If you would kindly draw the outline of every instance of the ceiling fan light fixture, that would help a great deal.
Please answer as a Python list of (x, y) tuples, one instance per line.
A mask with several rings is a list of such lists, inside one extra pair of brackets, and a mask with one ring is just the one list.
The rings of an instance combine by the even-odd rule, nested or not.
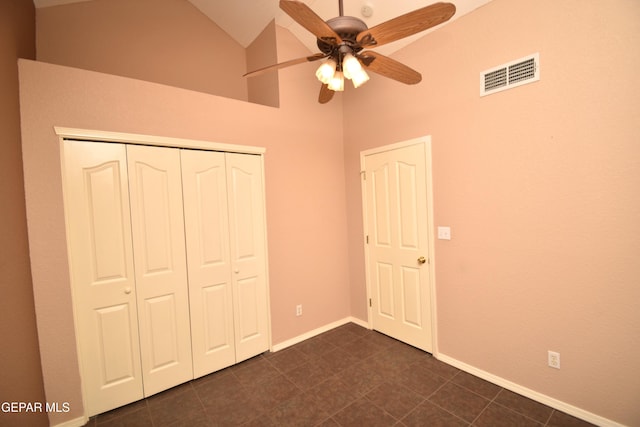
[[(322, 83), (318, 101), (323, 104), (331, 100), (334, 91), (344, 91), (344, 77), (350, 78), (356, 88), (368, 81), (369, 77), (365, 69), (408, 85), (418, 84), (422, 79), (421, 74), (398, 61), (372, 51), (360, 52), (364, 49), (381, 46), (414, 35), (448, 21), (456, 13), (456, 7), (453, 3), (439, 2), (426, 6), (376, 25), (371, 28), (362, 20), (352, 16), (344, 16), (342, 4), (344, 0), (339, 0), (339, 16), (325, 21), (312, 10), (303, 0), (279, 0), (279, 8), (296, 22), (313, 34), (317, 40), (317, 46), (321, 52), (311, 55), (279, 63), (246, 73), (244, 77), (251, 77), (259, 74), (302, 63), (325, 59), (324, 63), (317, 69), (316, 76)], [(362, 10), (363, 15), (370, 15), (374, 7), (366, 0), (362, 0), (366, 3)]]
[(343, 91), (344, 89), (344, 76), (342, 71), (336, 71), (333, 77), (327, 84), (329, 89), (335, 91)]
[(336, 72), (336, 62), (332, 59), (328, 59), (320, 65), (316, 72), (316, 76), (320, 82), (324, 84), (328, 84), (333, 79)]

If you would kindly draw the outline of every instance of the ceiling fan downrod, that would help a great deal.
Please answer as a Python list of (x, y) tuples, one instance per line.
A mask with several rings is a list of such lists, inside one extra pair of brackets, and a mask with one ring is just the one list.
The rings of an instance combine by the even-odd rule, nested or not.
[(339, 0), (339, 16), (344, 16), (343, 4), (343, 0)]

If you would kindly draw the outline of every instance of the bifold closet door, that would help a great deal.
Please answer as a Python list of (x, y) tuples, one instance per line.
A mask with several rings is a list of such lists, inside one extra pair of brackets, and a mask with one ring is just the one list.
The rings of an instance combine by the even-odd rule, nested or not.
[(202, 376), (254, 356), (268, 350), (268, 301), (266, 282), (265, 214), (262, 169), (262, 160), (260, 156), (230, 153), (182, 150), (182, 168), (191, 311), (194, 377)]
[(65, 141), (63, 146), (65, 209), (76, 323), (85, 400), (89, 416), (107, 411), (249, 358), (269, 349), (269, 336), (264, 192), (262, 156), (111, 143)]
[(124, 145), (104, 143), (65, 141), (63, 146), (65, 210), (73, 292), (81, 369), (87, 414), (91, 416), (143, 398), (143, 383), (140, 361), (136, 298), (127, 177), (126, 149)]
[(235, 329), (236, 363), (266, 351), (269, 347), (267, 277), (266, 248), (266, 224), (262, 162), (262, 156), (225, 153), (226, 162), (227, 186), (232, 274), (233, 308)]
[(199, 377), (234, 364), (236, 362), (235, 349), (231, 270), (229, 247), (229, 232), (227, 206), (227, 193), (225, 159), (225, 153), (208, 151), (181, 150), (185, 227), (187, 246), (194, 377)]
[(180, 150), (170, 148), (129, 145), (127, 149), (132, 231), (137, 291), (138, 317), (142, 367), (144, 382), (144, 395), (148, 396), (187, 381), (193, 378), (184, 226)]

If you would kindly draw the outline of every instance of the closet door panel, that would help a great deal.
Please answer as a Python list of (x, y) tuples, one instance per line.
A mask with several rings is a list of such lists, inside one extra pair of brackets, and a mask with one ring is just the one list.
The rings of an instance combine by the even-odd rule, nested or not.
[(236, 285), (238, 302), (237, 309), (239, 310), (238, 317), (239, 318), (237, 335), (240, 339), (240, 343), (249, 342), (253, 339), (259, 337), (262, 331), (260, 325), (261, 320), (260, 297), (261, 289), (260, 291), (261, 282), (258, 276), (253, 276), (237, 281)]
[(96, 327), (93, 333), (99, 344), (98, 358), (102, 376), (101, 387), (113, 387), (118, 383), (131, 381), (134, 377), (134, 373), (139, 360), (133, 359), (134, 347), (137, 352), (136, 343), (132, 343), (132, 338), (135, 333), (132, 328), (131, 304), (126, 303), (95, 309), (95, 321), (91, 324)]
[(176, 317), (176, 300), (175, 295), (168, 294), (145, 299), (146, 306), (144, 310), (146, 317), (145, 321), (149, 328), (149, 341), (150, 345), (149, 354), (150, 358), (149, 371), (153, 373), (163, 370), (166, 367), (170, 367), (179, 362), (179, 341), (180, 331), (177, 330), (178, 324)]
[(192, 341), (194, 376), (198, 377), (231, 365), (235, 363), (235, 354), (231, 274), (227, 204), (227, 190), (224, 153), (189, 150), (181, 151), (185, 226), (186, 234), (192, 333)]
[(89, 416), (115, 408), (143, 397), (142, 375), (140, 365), (135, 286), (127, 180), (126, 150), (123, 145), (72, 141), (65, 141), (63, 147), (65, 208), (72, 288), (74, 301), (80, 361), (87, 411)]
[(127, 145), (132, 225), (136, 274), (139, 329), (145, 397), (192, 379), (191, 344), (182, 198), (182, 192), (179, 150), (169, 148)]
[(268, 299), (266, 281), (266, 249), (264, 193), (262, 167), (262, 160), (260, 156), (226, 153), (227, 182), (229, 207), (230, 245), (233, 280), (236, 357), (237, 363), (267, 350), (269, 345), (268, 328)]

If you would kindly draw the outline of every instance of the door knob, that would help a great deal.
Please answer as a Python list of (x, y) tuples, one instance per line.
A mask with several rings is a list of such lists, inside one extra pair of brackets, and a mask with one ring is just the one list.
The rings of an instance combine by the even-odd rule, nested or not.
[(426, 263), (426, 260), (424, 256), (422, 256), (417, 259), (417, 260), (419, 264), (423, 264)]
[(131, 287), (127, 287), (124, 289), (124, 293), (126, 294), (130, 294), (132, 290)]

